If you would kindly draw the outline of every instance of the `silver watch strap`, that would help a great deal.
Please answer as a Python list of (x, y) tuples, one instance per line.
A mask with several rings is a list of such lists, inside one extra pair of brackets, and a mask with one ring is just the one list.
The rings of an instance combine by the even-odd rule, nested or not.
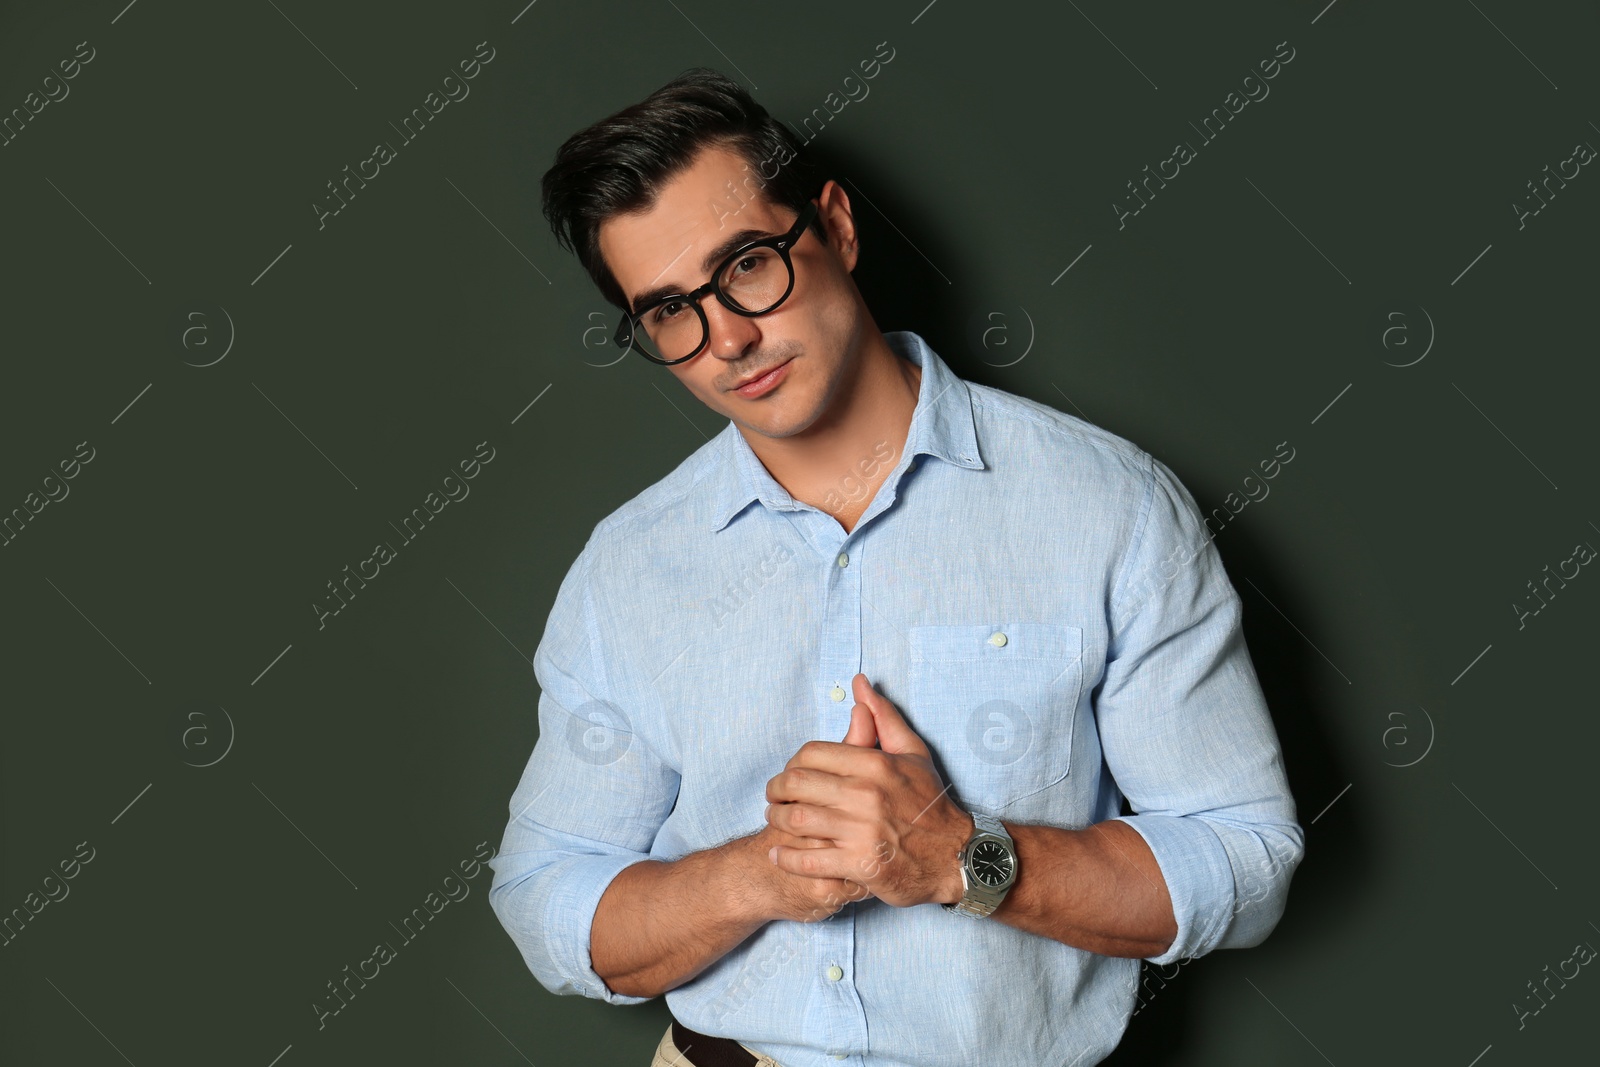
[(1011, 841), (1011, 836), (1005, 829), (1000, 819), (985, 813), (973, 811), (968, 813), (974, 821), (976, 830), (993, 834)]
[[(998, 895), (981, 887), (968, 886), (964, 862), (961, 875), (968, 890), (958, 902), (944, 904), (945, 909), (970, 917), (987, 917), (1000, 905), (1009, 889), (1000, 891)], [(974, 823), (974, 836), (981, 833), (991, 834), (1012, 843), (1011, 836), (997, 817), (976, 811), (968, 813)]]

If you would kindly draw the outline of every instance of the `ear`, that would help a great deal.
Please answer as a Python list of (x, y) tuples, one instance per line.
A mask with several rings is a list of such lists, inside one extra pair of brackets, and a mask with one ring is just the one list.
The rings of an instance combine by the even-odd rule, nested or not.
[(819, 216), (828, 234), (827, 245), (839, 258), (847, 271), (853, 271), (859, 259), (859, 238), (849, 199), (841, 185), (830, 179), (826, 184), (818, 198)]

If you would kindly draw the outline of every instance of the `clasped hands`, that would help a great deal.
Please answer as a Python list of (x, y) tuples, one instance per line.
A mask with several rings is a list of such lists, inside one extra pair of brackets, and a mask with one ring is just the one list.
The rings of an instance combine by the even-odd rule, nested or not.
[(956, 856), (972, 832), (973, 820), (954, 803), (931, 760), (930, 751), (893, 705), (859, 672), (852, 681), (855, 698), (849, 729), (843, 742), (807, 741), (767, 785), (767, 823), (797, 841), (772, 847), (767, 859), (783, 872), (808, 878), (844, 880), (897, 908), (932, 902), (954, 903), (964, 891)]

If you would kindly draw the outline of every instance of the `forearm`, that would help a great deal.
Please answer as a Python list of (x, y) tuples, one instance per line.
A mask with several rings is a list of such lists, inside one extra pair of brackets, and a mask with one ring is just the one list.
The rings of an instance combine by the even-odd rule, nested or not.
[(1133, 958), (1155, 957), (1168, 949), (1178, 931), (1168, 890), (1152, 851), (1138, 832), (1124, 822), (1112, 820), (1077, 831), (1048, 826), (1003, 822), (1013, 839), (1018, 857), (1018, 879), (992, 917), (1011, 926), (1102, 955)]
[(748, 873), (747, 837), (723, 846), (690, 854), (671, 862), (645, 860), (627, 867), (613, 879), (599, 901), (591, 927), (591, 965), (615, 993), (651, 998), (689, 981), (766, 923)]

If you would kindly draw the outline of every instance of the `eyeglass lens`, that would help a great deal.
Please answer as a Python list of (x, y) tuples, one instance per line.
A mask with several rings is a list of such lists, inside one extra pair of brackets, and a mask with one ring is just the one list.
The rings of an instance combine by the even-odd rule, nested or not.
[[(792, 268), (775, 249), (763, 246), (749, 250), (727, 264), (717, 279), (718, 288), (729, 301), (744, 311), (758, 314), (771, 309), (784, 297), (792, 282)], [(685, 298), (674, 298), (647, 311), (634, 335), (634, 343), (651, 355), (664, 360), (682, 359), (697, 351), (706, 341), (706, 323)]]

